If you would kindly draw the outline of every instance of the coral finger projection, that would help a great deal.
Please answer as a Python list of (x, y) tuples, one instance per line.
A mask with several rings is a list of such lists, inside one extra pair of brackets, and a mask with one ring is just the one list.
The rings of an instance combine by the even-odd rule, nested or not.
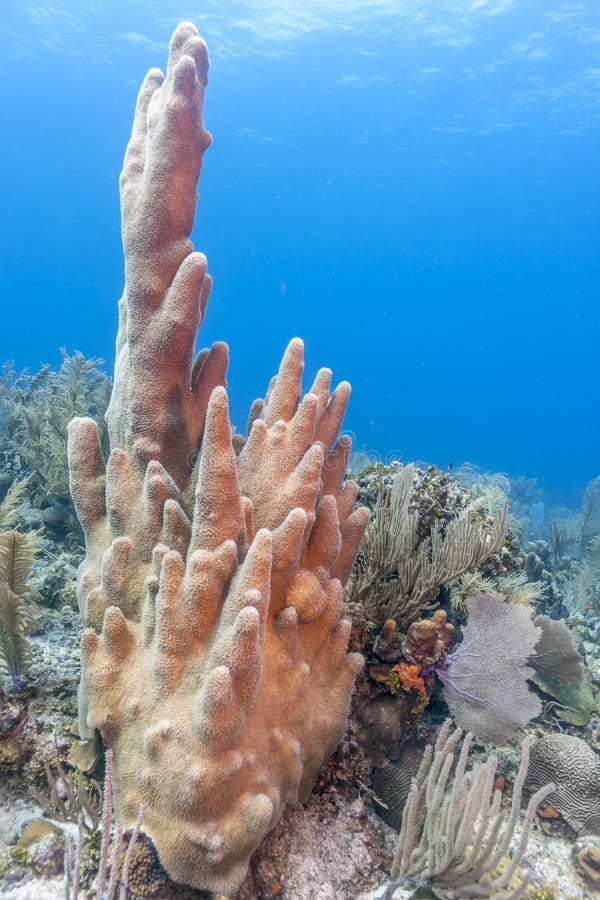
[(232, 892), (243, 880), (251, 854), (280, 817), (286, 804), (307, 798), (319, 767), (341, 738), (361, 657), (347, 652), (350, 624), (340, 597), (370, 513), (355, 509), (356, 487), (343, 481), (350, 446), (338, 433), (350, 391), (347, 382), (330, 391), (331, 371), (320, 369), (309, 392), (302, 397), (303, 346), (297, 338), (290, 343), (265, 398), (252, 406), (247, 439), (232, 434), (225, 383), (228, 347), (220, 342), (194, 356), (195, 340), (204, 315), (211, 284), (204, 257), (191, 244), (201, 163), (211, 137), (203, 128), (203, 100), (208, 68), (207, 48), (192, 24), (184, 23), (173, 33), (166, 76), (153, 68), (142, 84), (121, 178), (122, 229), (125, 257), (125, 290), (121, 302), (113, 392), (107, 415), (111, 455), (104, 461), (94, 421), (76, 417), (68, 428), (71, 490), (86, 541), (86, 556), (79, 573), (79, 603), (86, 627), (82, 641), (82, 678), (79, 693), (81, 753), (92, 759), (101, 739), (113, 750), (115, 814), (130, 828), (144, 802), (144, 829), (153, 839), (162, 863), (174, 880), (205, 890)]

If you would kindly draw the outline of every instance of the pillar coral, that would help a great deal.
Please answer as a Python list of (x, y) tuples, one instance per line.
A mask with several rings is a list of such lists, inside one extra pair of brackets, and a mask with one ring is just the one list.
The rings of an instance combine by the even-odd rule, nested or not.
[(220, 342), (194, 356), (194, 346), (211, 287), (204, 256), (190, 243), (201, 163), (210, 138), (203, 125), (202, 107), (208, 68), (207, 48), (192, 24), (184, 23), (173, 33), (166, 76), (154, 68), (144, 78), (121, 178), (122, 231), (125, 256), (125, 292), (121, 300), (113, 394), (107, 415), (111, 451), (105, 465), (94, 421), (77, 417), (69, 427), (71, 490), (86, 540), (86, 555), (79, 572), (79, 602), (84, 621), (79, 725), (85, 749), (99, 736), (114, 750), (114, 796), (117, 816), (129, 827), (145, 802), (144, 825), (172, 879), (198, 888), (230, 893), (242, 882), (252, 853), (288, 804), (306, 799), (321, 764), (341, 737), (361, 656), (347, 653), (350, 625), (340, 596), (369, 515), (366, 509), (355, 510), (356, 486), (343, 480), (349, 451), (349, 439), (337, 436), (351, 388), (344, 382), (330, 393), (331, 371), (321, 368), (309, 392), (301, 398), (303, 347), (298, 338), (291, 341), (264, 400), (253, 404), (247, 439), (232, 434), (225, 383), (228, 347)]

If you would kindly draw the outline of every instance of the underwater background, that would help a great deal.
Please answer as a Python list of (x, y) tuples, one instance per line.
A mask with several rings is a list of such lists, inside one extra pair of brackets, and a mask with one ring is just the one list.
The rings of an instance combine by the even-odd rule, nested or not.
[[(600, 891), (600, 567), (598, 162), (600, 11), (593, 5), (514, 0), (295, 3), (105, 2), (4, 2), (0, 10), (0, 93), (3, 101), (0, 374), (0, 897), (10, 900), (159, 898), (163, 900), (408, 900), (421, 895), (446, 900), (592, 900)], [(207, 254), (214, 285), (199, 341), (213, 350), (190, 365), (208, 286), (189, 239), (201, 160), (200, 201), (192, 242)], [(124, 289), (120, 221), (128, 260), (118, 369), (111, 383), (118, 298)], [(119, 211), (119, 174), (141, 79), (135, 128), (122, 175), (124, 207)], [(195, 26), (208, 41), (212, 62), (205, 105), (206, 52)], [(226, 355), (219, 338), (231, 346), (229, 383), (224, 391)], [(170, 60), (167, 79), (145, 72)]]
[(226, 340), (232, 349), (229, 382), (233, 421), (243, 429), (249, 402), (263, 392), (289, 338), (298, 333), (306, 342), (308, 372), (326, 364), (354, 386), (345, 428), (355, 436), (355, 447), (378, 459), (420, 459), (444, 467), (470, 460), (485, 469), (536, 478), (553, 498), (577, 506), (584, 484), (598, 474), (600, 293), (599, 239), (600, 9), (596, 3), (517, 0), (452, 0), (203, 3), (157, 0), (4, 1), (0, 10), (0, 98), (2, 102), (0, 264), (3, 304), (0, 359), (13, 359), (16, 369), (60, 366), (60, 346), (104, 359), (111, 374), (117, 303), (124, 279), (119, 229), (118, 178), (138, 86), (145, 71), (162, 59), (174, 23), (190, 18), (210, 45), (211, 67), (204, 119), (215, 140), (205, 159), (194, 241), (207, 255), (215, 284), (201, 341)]

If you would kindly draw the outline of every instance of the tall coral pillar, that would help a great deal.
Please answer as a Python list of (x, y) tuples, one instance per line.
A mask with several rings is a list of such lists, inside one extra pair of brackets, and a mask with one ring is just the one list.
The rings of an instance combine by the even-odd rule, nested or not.
[(171, 878), (199, 888), (233, 892), (246, 874), (249, 857), (289, 803), (307, 797), (321, 763), (341, 739), (360, 656), (346, 653), (350, 627), (340, 596), (368, 518), (368, 510), (354, 510), (356, 486), (343, 482), (350, 441), (337, 437), (349, 394), (347, 382), (330, 391), (331, 372), (320, 369), (308, 394), (301, 396), (303, 346), (297, 338), (290, 343), (265, 399), (254, 403), (247, 440), (233, 438), (224, 383), (228, 348), (218, 343), (194, 356), (194, 346), (211, 287), (204, 256), (190, 242), (202, 157), (211, 140), (203, 126), (202, 106), (208, 70), (207, 48), (192, 24), (184, 23), (173, 33), (166, 76), (151, 69), (141, 88), (120, 182), (126, 283), (121, 302), (114, 389), (108, 413), (111, 452), (105, 465), (93, 421), (78, 417), (70, 425), (69, 450), (72, 494), (86, 538), (86, 556), (79, 573), (79, 604), (87, 627), (83, 634), (79, 732), (90, 748), (99, 734), (114, 751), (115, 812), (129, 826), (143, 801), (146, 805), (144, 823)]

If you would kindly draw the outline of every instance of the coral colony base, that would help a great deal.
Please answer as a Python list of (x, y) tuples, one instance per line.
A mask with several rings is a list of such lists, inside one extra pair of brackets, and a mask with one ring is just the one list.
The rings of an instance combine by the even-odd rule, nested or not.
[(127, 828), (134, 825), (141, 803), (145, 804), (143, 828), (155, 842), (162, 863), (173, 879), (198, 888), (230, 892), (244, 879), (251, 854), (279, 819), (286, 804), (307, 798), (320, 766), (343, 734), (352, 689), (363, 658), (346, 652), (351, 625), (340, 597), (370, 513), (366, 508), (355, 511), (356, 485), (343, 482), (350, 442), (337, 436), (351, 388), (344, 382), (330, 393), (331, 371), (320, 370), (310, 391), (301, 399), (303, 348), (298, 338), (290, 343), (264, 400), (253, 404), (247, 440), (232, 437), (225, 384), (227, 346), (219, 342), (193, 358), (195, 340), (205, 311), (211, 284), (204, 256), (190, 243), (202, 157), (211, 140), (203, 125), (202, 108), (208, 68), (207, 48), (192, 24), (180, 24), (172, 38), (166, 77), (151, 69), (141, 87), (120, 183), (126, 283), (122, 298), (113, 391), (107, 415), (111, 451), (106, 466), (93, 420), (75, 417), (69, 428), (69, 460), (72, 497), (85, 535), (86, 555), (79, 572), (79, 604), (87, 627), (82, 638), (82, 676), (79, 695), (80, 759), (95, 759), (98, 734), (113, 752), (115, 813)]

